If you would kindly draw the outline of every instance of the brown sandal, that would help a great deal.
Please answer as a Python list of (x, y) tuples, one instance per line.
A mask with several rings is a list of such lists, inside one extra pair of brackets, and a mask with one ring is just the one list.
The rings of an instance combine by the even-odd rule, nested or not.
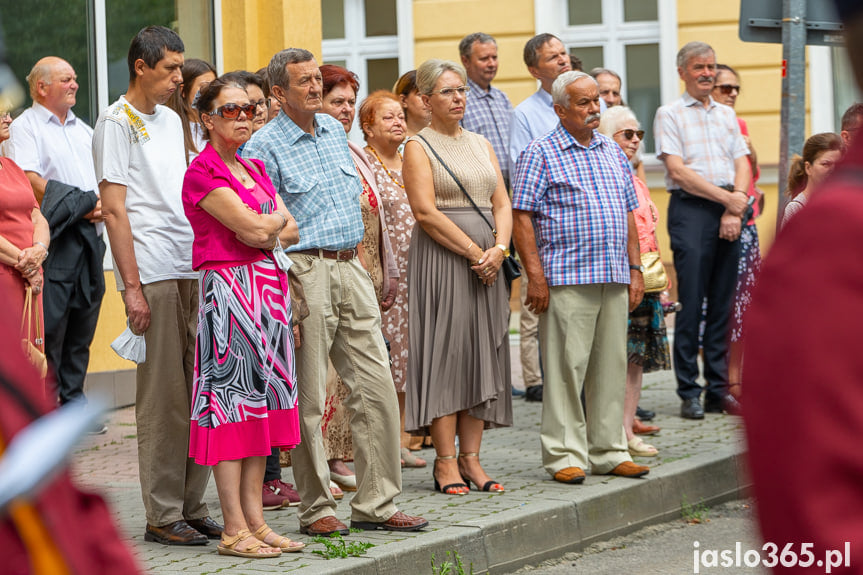
[[(300, 551), (306, 546), (304, 542), (294, 541), (287, 537), (274, 533), (273, 531), (268, 525), (264, 524), (252, 535), (266, 545), (279, 549), (283, 552), (291, 553)], [(275, 544), (267, 543), (264, 538), (271, 533), (273, 533), (279, 539)]]
[[(234, 536), (228, 536), (223, 532), (221, 537), (221, 541), (217, 548), (218, 554), (222, 555), (256, 559), (257, 558), (264, 558), (279, 557), (282, 551), (277, 547), (272, 547), (258, 540), (252, 535), (248, 529), (242, 529)], [(257, 540), (246, 548), (241, 550), (236, 549), (237, 544), (250, 538)], [(267, 552), (262, 550), (266, 548), (273, 549), (277, 552)]]

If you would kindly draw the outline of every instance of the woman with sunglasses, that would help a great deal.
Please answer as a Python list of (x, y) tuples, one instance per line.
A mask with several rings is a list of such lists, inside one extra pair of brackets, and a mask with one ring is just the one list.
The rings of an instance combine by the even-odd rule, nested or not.
[(262, 161), (240, 159), (236, 149), (250, 137), (257, 107), (240, 84), (219, 78), (202, 90), (196, 104), (207, 145), (186, 171), (182, 195), (185, 212), (194, 231), (193, 268), (199, 271), (199, 309), (194, 374), (190, 455), (200, 465), (212, 465), (225, 525), (218, 553), (251, 558), (276, 557), (282, 552), (300, 551), (305, 545), (274, 533), (264, 522), (261, 493), (266, 458), (274, 447), (293, 448), (300, 442), (290, 296), (286, 271), (274, 250), (298, 242), (298, 227), (267, 176)]
[[(660, 427), (641, 424), (634, 419), (641, 391), (643, 374), (672, 368), (663, 309), (659, 293), (645, 293), (641, 303), (629, 315), (629, 322), (627, 346), (628, 363), (624, 401), (624, 426), (630, 454), (634, 456), (651, 457), (658, 455), (658, 450), (652, 445), (646, 443), (636, 433), (657, 433)], [(624, 106), (614, 106), (603, 113), (600, 121), (599, 132), (611, 138), (619, 145), (630, 160), (636, 154), (644, 133), (631, 109)], [(633, 213), (638, 231), (641, 253), (660, 251), (655, 232), (658, 219), (658, 212), (650, 197), (650, 192), (645, 182), (633, 174), (632, 176), (640, 206)]]
[[(754, 287), (761, 268), (761, 256), (755, 220), (763, 210), (764, 200), (763, 194), (756, 186), (760, 173), (756, 152), (751, 142), (746, 121), (739, 117), (737, 118), (741, 133), (750, 151), (749, 158), (752, 177), (747, 193), (753, 203), (752, 216), (741, 226), (740, 245), (740, 253), (735, 298), (729, 325), (730, 338), (728, 376), (729, 393), (736, 399), (741, 400), (741, 388), (743, 353), (743, 318), (751, 299), (751, 291)], [(739, 76), (733, 68), (723, 64), (717, 64), (715, 80), (712, 96), (715, 101), (734, 108), (741, 91)]]
[[(459, 125), (465, 110), (468, 87), (464, 68), (453, 62), (435, 59), (424, 62), (417, 70), (417, 89), (431, 113), (431, 124), (409, 140), (405, 148), (403, 175), (407, 196), (417, 223), (412, 234), (408, 264), (409, 338), (409, 358), (406, 391), (406, 431), (430, 430), (436, 454), (433, 476), (436, 489), (451, 496), (468, 494), (470, 481), (484, 492), (501, 493), (505, 489), (482, 468), (479, 458), (483, 429), (512, 425), (511, 374), (509, 352), (509, 288), (500, 268), (508, 252), (512, 226), (511, 206), (499, 165), (490, 143), (480, 135), (465, 130)], [(459, 440), (459, 452), (456, 456), (456, 435)]]

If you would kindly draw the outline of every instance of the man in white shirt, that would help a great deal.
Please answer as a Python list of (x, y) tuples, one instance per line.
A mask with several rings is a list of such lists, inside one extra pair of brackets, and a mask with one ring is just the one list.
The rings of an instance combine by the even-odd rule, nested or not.
[[(83, 386), (89, 362), (90, 345), (94, 335), (105, 287), (102, 262), (105, 250), (101, 210), (91, 153), (92, 130), (72, 112), (78, 88), (75, 71), (69, 63), (57, 57), (51, 56), (39, 59), (27, 77), (33, 104), (12, 123), (9, 154), (25, 172), (49, 222), (53, 246), (45, 265), (44, 311), (46, 356), (56, 378), (60, 403), (84, 400)], [(107, 430), (103, 424), (96, 432), (103, 433)]]
[(115, 267), (115, 277), (122, 292), (131, 330), (145, 335), (147, 358), (137, 369), (136, 412), (140, 480), (147, 521), (145, 540), (171, 545), (202, 545), (221, 536), (221, 527), (210, 518), (203, 499), (210, 468), (199, 466), (188, 456), (193, 373), (198, 307), (198, 274), (191, 268), (193, 233), (182, 208), (181, 191), (186, 167), (180, 116), (163, 105), (180, 86), (184, 47), (181, 39), (169, 29), (152, 25), (140, 31), (130, 45), (128, 59), (130, 81), (127, 93), (106, 109), (98, 119), (94, 132), (93, 155)]

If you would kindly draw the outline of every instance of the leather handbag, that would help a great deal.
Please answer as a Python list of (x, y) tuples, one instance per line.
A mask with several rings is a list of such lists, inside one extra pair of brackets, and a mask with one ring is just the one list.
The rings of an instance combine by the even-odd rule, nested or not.
[[(40, 377), (44, 379), (47, 374), (47, 360), (44, 351), (44, 341), (42, 335), (40, 316), (40, 307), (38, 298), (34, 298), (32, 294), (32, 287), (27, 285), (25, 296), (25, 301), (20, 328), (22, 348), (29, 361), (33, 364), (40, 373)], [(35, 330), (35, 338), (31, 339), (31, 335)], [(25, 333), (25, 323), (26, 325), (26, 336)], [(34, 314), (34, 306), (36, 310)]]
[(668, 278), (663, 264), (658, 251), (645, 252), (641, 254), (641, 261), (644, 268), (643, 276), (645, 293), (657, 293), (665, 290), (668, 285)]
[[(423, 140), (441, 165), (453, 179), (472, 206), (491, 230), (494, 237), (497, 238), (497, 231), (485, 217), (479, 208), (467, 192), (460, 181), (431, 145), (426, 138), (419, 134), (416, 136)], [(507, 284), (511, 287), (511, 282), (521, 276), (521, 266), (511, 254), (504, 257), (501, 265)]]

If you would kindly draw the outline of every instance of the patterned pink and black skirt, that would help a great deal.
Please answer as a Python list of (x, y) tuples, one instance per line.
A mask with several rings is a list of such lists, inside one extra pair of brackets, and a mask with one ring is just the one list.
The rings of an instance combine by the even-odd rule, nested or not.
[(191, 421), (190, 456), (200, 465), (214, 465), (220, 461), (270, 455), (272, 447), (294, 448), (300, 441), (290, 296), (286, 276), (269, 256), (263, 260), (249, 264), (218, 269), (201, 270), (199, 285), (199, 308)]

